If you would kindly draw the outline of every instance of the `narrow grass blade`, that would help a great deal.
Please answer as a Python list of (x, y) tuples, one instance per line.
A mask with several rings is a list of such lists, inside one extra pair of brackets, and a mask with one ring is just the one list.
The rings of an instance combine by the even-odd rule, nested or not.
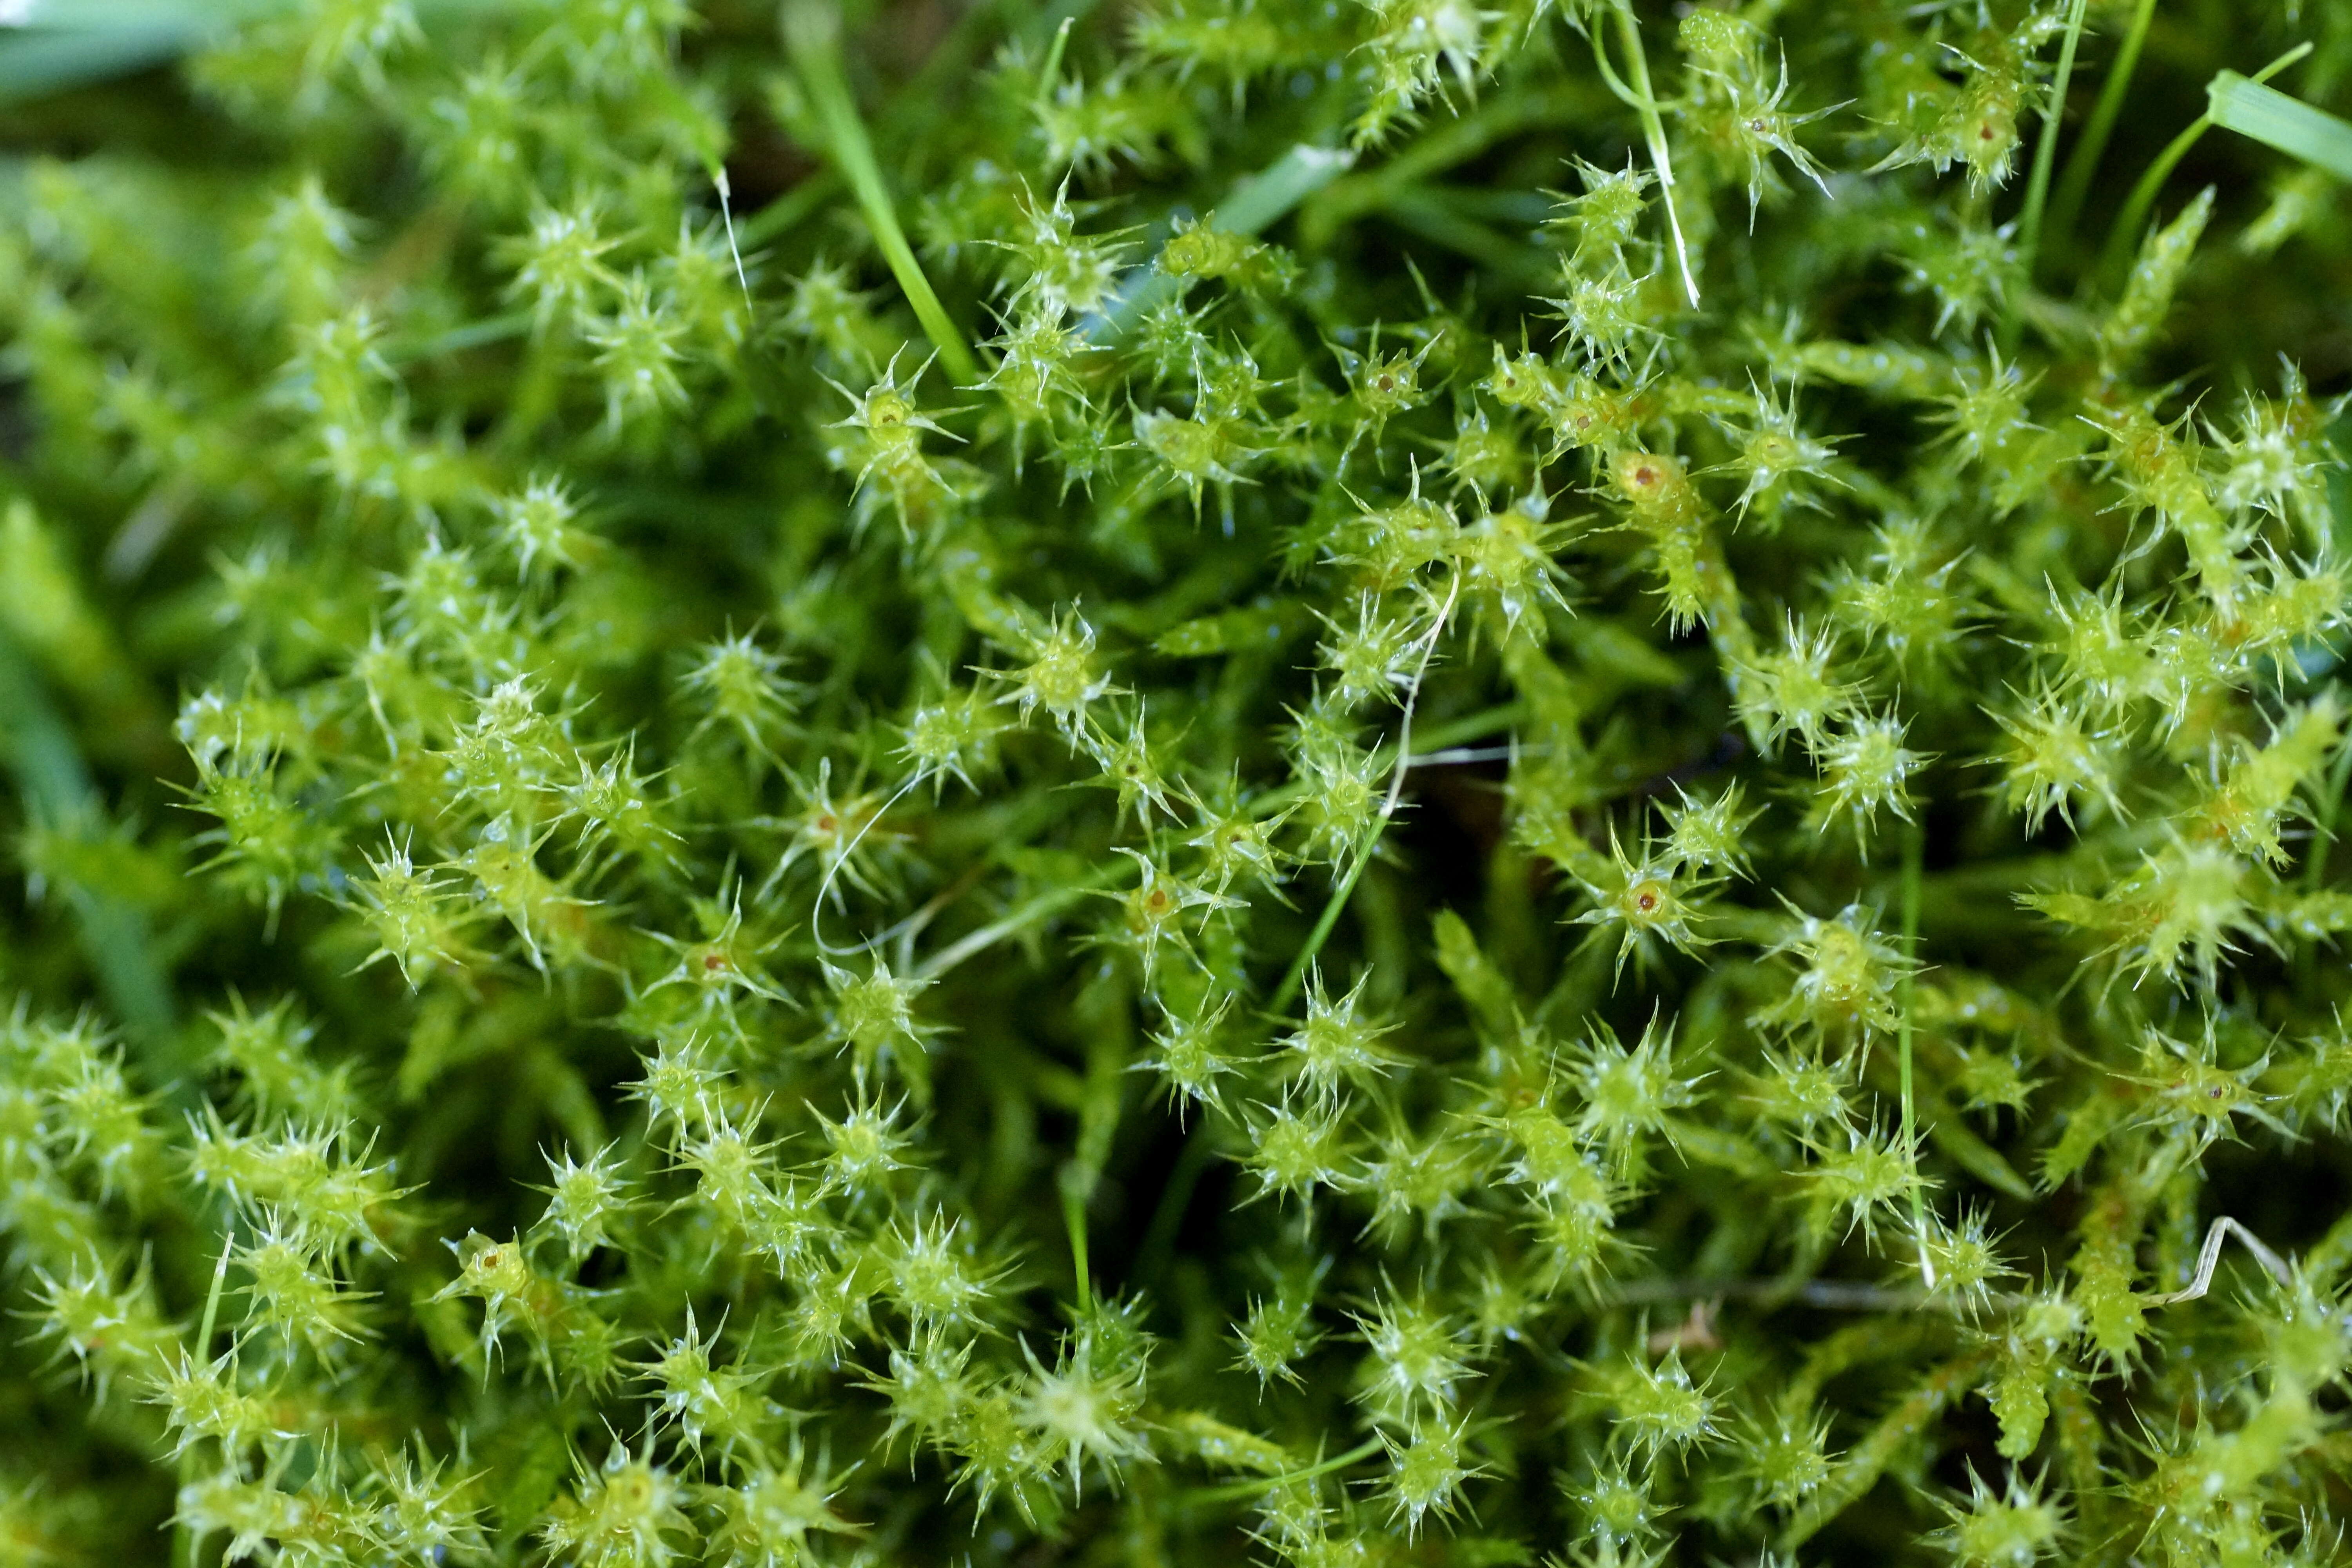
[(2071, 235), (2134, 76), (2153, 16), (2154, 0), (2139, 0), (2090, 116), (2069, 158), (2048, 211), (2048, 226), (2053, 233)]
[[(299, 0), (31, 0), (27, 11), (11, 26), (0, 26), (0, 103), (28, 100), (146, 69), (218, 40), (239, 26), (295, 11)], [(418, 6), (420, 19), (428, 25), (508, 6), (514, 0), (424, 0)]]
[(1298, 144), (1261, 172), (1237, 184), (1215, 210), (1213, 223), (1221, 231), (1244, 236), (1255, 236), (1294, 208), (1301, 201), (1352, 165), (1354, 156), (1347, 152)]
[(2034, 155), (2021, 224), (2020, 244), (2024, 276), (2032, 277), (2055, 159), (2056, 144), (2084, 24), (2086, 0), (2071, 0), (2059, 61), (2045, 109), (2043, 121)]
[[(2100, 275), (2119, 283), (2129, 267), (2130, 258), (2146, 226), (2149, 214), (2166, 179), (2215, 121), (2210, 111), (2197, 118), (2169, 143), (2136, 184), (2108, 237), (2100, 265)], [(2273, 60), (2251, 79), (2239, 79), (2257, 86), (2311, 53), (2313, 46), (2307, 41)]]
[(0, 38), (0, 103), (32, 99), (91, 82), (131, 74), (175, 57), (190, 46), (191, 36), (169, 26), (95, 31), (73, 30), (39, 30)]
[[(1901, 1131), (1906, 1159), (1911, 1163), (1910, 1202), (1915, 1243), (1918, 1249), (1922, 1283), (1932, 1291), (1937, 1281), (1929, 1246), (1923, 1184), (1916, 1168), (1917, 1141), (1914, 1105), (1912, 1016), (1914, 969), (1906, 969), (1900, 984), (1900, 1016), (1898, 1043)], [(1916, 966), (1923, 888), (1924, 827), (1914, 823), (1906, 836), (1902, 873), (1901, 905), (1905, 957)]]
[(1591, 36), (1597, 66), (1611, 91), (1637, 111), (1657, 177), (1682, 282), (1692, 308), (1699, 306), (1700, 293), (1693, 270), (1675, 198), (1675, 180), (1666, 134), (1655, 94), (1653, 90), (1638, 22), (1627, 0), (1617, 0), (1612, 8), (1633, 81), (1629, 87), (1610, 66), (1601, 29), (1594, 27)]
[(2352, 180), (2352, 123), (2231, 70), (2218, 73), (2208, 86), (2210, 121), (2305, 161), (2342, 179)]
[[(89, 888), (69, 887), (64, 889), (80, 921), (83, 950), (103, 996), (142, 1058), (154, 1083), (179, 1102), (190, 1102), (196, 1089), (180, 1053), (170, 984), (155, 954), (145, 914), (141, 909)], [(79, 752), (38, 677), (14, 641), (0, 637), (0, 760), (11, 772), (26, 816), (58, 827), (89, 820), (96, 807), (97, 793)]]
[(795, 0), (783, 8), (785, 38), (810, 104), (815, 112), (832, 158), (857, 200), (879, 248), (926, 333), (956, 384), (968, 386), (980, 379), (980, 370), (971, 350), (945, 310), (922, 270), (901, 227), (868, 136), (852, 99), (840, 52), (838, 16), (821, 0)]
[[(1298, 143), (1263, 170), (1237, 183), (1205, 219), (1205, 227), (1246, 237), (1259, 234), (1353, 165), (1352, 153)], [(1148, 266), (1136, 268), (1128, 275), (1102, 317), (1090, 320), (1085, 328), (1089, 337), (1098, 342), (1117, 339), (1176, 287), (1177, 280)]]

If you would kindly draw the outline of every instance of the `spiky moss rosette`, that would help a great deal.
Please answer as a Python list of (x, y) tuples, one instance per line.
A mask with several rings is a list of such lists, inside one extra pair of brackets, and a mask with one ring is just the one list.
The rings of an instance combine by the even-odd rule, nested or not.
[(2292, 154), (2326, 109), (2345, 100), (2352, 5), (1539, 0), (1153, 0), (1133, 5), (325, 1), (217, 12), (49, 3), (0, 41), (10, 160), (0, 185), (0, 744), (12, 769), (0, 992), (0, 1225), (6, 1237), (0, 1560), (34, 1563), (533, 1564), (2315, 1564), (2345, 1556), (2349, 856), (2334, 842), (2348, 763), (2338, 390), (2352, 383), (2352, 245), (2340, 189)]

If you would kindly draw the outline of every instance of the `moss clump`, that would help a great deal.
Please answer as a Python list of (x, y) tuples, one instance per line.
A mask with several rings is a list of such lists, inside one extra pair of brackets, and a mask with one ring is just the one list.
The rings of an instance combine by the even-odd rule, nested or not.
[[(1133, 7), (313, 0), (255, 13), (165, 67), (13, 106), (0, 222), (0, 749), (13, 771), (0, 1022), (0, 1221), (15, 1335), (0, 1358), (0, 1553), (22, 1562), (669, 1563), (2319, 1563), (2340, 1552), (2352, 1037), (2341, 1023), (2347, 572), (2336, 446), (2352, 240), (2312, 176), (2244, 140), (2199, 143), (2141, 228), (2124, 193), (2223, 68), (2315, 42), (2283, 85), (2326, 104), (2352, 64), (2352, 6), (1912, 5), (1861, 0), (1669, 8), (1610, 0), (1160, 0)], [(76, 58), (55, 18), (0, 64)]]

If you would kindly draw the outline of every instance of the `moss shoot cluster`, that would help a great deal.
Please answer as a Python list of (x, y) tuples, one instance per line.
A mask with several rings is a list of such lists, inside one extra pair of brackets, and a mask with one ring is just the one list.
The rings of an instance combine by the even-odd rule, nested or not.
[(329, 0), (131, 7), (1, 4), (0, 585), (0, 1563), (784, 1568), (833, 1564), (2309, 1566), (2344, 1561), (2352, 1496), (2352, 973), (2343, 651), (2352, 634), (2352, 211), (2329, 174), (2220, 129), (2158, 157), (2228, 68), (2324, 106), (2352, 94), (2347, 0)]

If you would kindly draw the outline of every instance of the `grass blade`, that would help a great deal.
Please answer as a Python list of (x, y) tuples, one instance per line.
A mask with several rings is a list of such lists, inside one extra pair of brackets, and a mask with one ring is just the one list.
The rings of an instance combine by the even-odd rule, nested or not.
[[(2197, 118), (2165, 148), (2135, 185), (2109, 235), (2098, 270), (2102, 276), (2119, 283), (2129, 267), (2130, 258), (2146, 226), (2148, 215), (2166, 179), (2205, 132), (2216, 123), (2209, 107), (2209, 112)], [(2313, 47), (2308, 41), (2273, 60), (2250, 79), (2238, 79), (2251, 85), (2258, 85), (2311, 53)]]
[(2055, 156), (2055, 148), (2084, 23), (2086, 0), (2073, 0), (2067, 17), (2059, 63), (2052, 86), (2032, 168), (2021, 226), (2021, 248), (2024, 276), (2032, 277)]
[(1655, 172), (1684, 288), (1694, 310), (1699, 305), (1700, 296), (1675, 200), (1675, 181), (1666, 134), (1651, 79), (1636, 19), (1628, 0), (1617, 0), (1612, 10), (1628, 58), (1628, 68), (1633, 79), (1630, 86), (1618, 78), (1608, 58), (1601, 28), (1595, 27), (1591, 34), (1596, 63), (1608, 89), (1638, 113)]
[(2048, 211), (2048, 227), (2062, 235), (2073, 234), (2085, 197), (2128, 90), (2152, 18), (2155, 0), (2137, 0), (2130, 23), (2090, 116), (2068, 161)]
[[(1256, 236), (1353, 165), (1353, 153), (1300, 142), (1259, 172), (1236, 183), (1203, 222), (1205, 227), (1245, 237)], [(1146, 264), (1129, 272), (1102, 317), (1089, 320), (1085, 329), (1095, 341), (1113, 341), (1125, 334), (1150, 309), (1177, 290), (1178, 280)]]
[[(181, 1056), (170, 984), (154, 952), (145, 912), (99, 889), (68, 885), (63, 891), (79, 919), (83, 949), (100, 993), (142, 1058), (153, 1082), (179, 1102), (188, 1101), (196, 1089)], [(17, 644), (0, 633), (0, 760), (11, 772), (26, 817), (61, 828), (90, 824), (97, 811), (98, 793), (66, 724)]]
[(940, 302), (907, 240), (864, 125), (852, 99), (840, 52), (839, 16), (820, 0), (796, 0), (784, 8), (784, 32), (792, 58), (828, 145), (826, 149), (856, 198), (877, 245), (923, 329), (954, 381), (961, 386), (975, 384), (982, 374), (970, 348)]
[(2299, 158), (2342, 179), (2352, 180), (2352, 123), (2238, 73), (2225, 70), (2217, 74), (2208, 86), (2210, 122)]
[(1911, 1163), (1910, 1203), (1915, 1243), (1919, 1250), (1919, 1265), (1924, 1286), (1932, 1290), (1937, 1282), (1929, 1247), (1923, 1184), (1917, 1170), (1917, 1142), (1914, 1106), (1912, 1018), (1913, 978), (1916, 969), (1923, 885), (1924, 827), (1915, 823), (1906, 836), (1901, 881), (1901, 908), (1905, 957), (1916, 967), (1905, 971), (1900, 984), (1898, 1052), (1901, 1132), (1906, 1160)]

